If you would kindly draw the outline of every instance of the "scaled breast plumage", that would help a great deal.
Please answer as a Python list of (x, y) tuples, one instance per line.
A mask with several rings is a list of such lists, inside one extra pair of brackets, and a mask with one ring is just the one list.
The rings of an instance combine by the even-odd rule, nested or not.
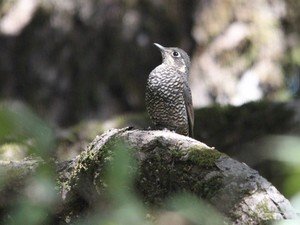
[[(188, 118), (194, 115), (188, 112), (187, 104), (191, 104), (192, 102), (187, 78), (188, 74), (185, 74), (176, 67), (176, 63), (172, 64), (163, 62), (162, 64), (158, 66), (150, 73), (147, 84), (146, 91), (146, 107), (150, 117), (156, 128), (160, 129), (165, 128), (184, 135), (192, 135), (193, 118)], [(169, 49), (167, 48), (161, 47), (164, 49)], [(161, 54), (168, 54), (165, 52)]]

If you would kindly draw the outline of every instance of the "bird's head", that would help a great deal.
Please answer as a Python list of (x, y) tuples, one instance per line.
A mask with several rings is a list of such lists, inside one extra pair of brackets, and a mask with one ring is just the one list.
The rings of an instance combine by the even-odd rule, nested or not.
[(163, 63), (176, 68), (178, 70), (184, 73), (189, 72), (190, 64), (190, 60), (188, 54), (183, 50), (179, 48), (175, 47), (165, 47), (159, 44), (155, 43), (153, 44), (160, 49), (162, 55)]

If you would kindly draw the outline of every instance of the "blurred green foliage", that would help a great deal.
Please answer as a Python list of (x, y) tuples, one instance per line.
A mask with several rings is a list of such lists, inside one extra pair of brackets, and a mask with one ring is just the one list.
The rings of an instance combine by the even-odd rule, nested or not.
[[(26, 177), (21, 191), (14, 193), (18, 197), (11, 199), (12, 203), (2, 203), (0, 209), (1, 220), (2, 224), (15, 225), (19, 224), (38, 225), (42, 224), (44, 225), (56, 223), (57, 219), (55, 213), (60, 204), (56, 189), (55, 176), (55, 171), (50, 159), (52, 150), (55, 148), (55, 141), (53, 131), (33, 113), (27, 108), (22, 105), (1, 105), (0, 114), (0, 144), (15, 143), (26, 143), (29, 139), (32, 143), (30, 149), (30, 154), (42, 158), (45, 162), (37, 170), (33, 175)], [(113, 150), (113, 158), (105, 170), (105, 182), (108, 187), (107, 197), (112, 203), (104, 210), (100, 210), (96, 212), (92, 212), (75, 223), (79, 225), (121, 225), (162, 224), (165, 220), (175, 222), (185, 221), (185, 224), (224, 224), (225, 219), (213, 209), (200, 200), (186, 193), (177, 195), (168, 200), (162, 208), (158, 209), (148, 208), (137, 196), (134, 192), (133, 182), (134, 182), (136, 172), (136, 164), (125, 145), (120, 144)], [(1, 195), (7, 194), (4, 187), (11, 185), (1, 172)], [(7, 204), (7, 208), (3, 207)]]
[(42, 157), (48, 156), (51, 150), (54, 150), (55, 144), (53, 131), (45, 123), (26, 107), (20, 103), (3, 103), (0, 107), (0, 122), (1, 126), (0, 133), (0, 144), (11, 143), (30, 143), (32, 153), (34, 153)]
[[(299, 136), (277, 135), (267, 137), (266, 142), (266, 148), (270, 148), (274, 151), (270, 151), (269, 158), (276, 160), (283, 163), (283, 168), (285, 175), (285, 181), (283, 186), (285, 195), (290, 196), (292, 199), (297, 197), (300, 193), (300, 141)], [(298, 210), (300, 213), (300, 205), (298, 205)]]
[[(263, 139), (263, 141), (258, 143), (259, 149), (265, 152), (265, 159), (267, 159), (276, 162), (277, 168), (280, 172), (276, 176), (283, 176), (283, 179), (280, 179), (282, 183), (281, 186), (282, 186), (281, 191), (284, 195), (284, 196), (289, 198), (292, 205), (300, 217), (300, 141), (299, 136), (295, 135), (271, 135)], [(290, 220), (288, 221), (279, 221), (271, 223), (274, 225), (296, 225), (300, 224), (300, 220)], [(274, 178), (277, 174), (273, 174)]]
[[(50, 215), (54, 213), (53, 209), (57, 199), (55, 188), (55, 171), (49, 160), (52, 152), (55, 147), (54, 135), (52, 130), (47, 125), (25, 106), (19, 103), (9, 104), (5, 103), (0, 106), (0, 145), (5, 145), (9, 148), (8, 143), (18, 145), (26, 144), (29, 148), (29, 155), (44, 159), (45, 163), (38, 167), (37, 171), (31, 176), (26, 177), (26, 180), (23, 180), (22, 191), (18, 190), (14, 191), (15, 182), (13, 178), (11, 173), (6, 173), (5, 168), (1, 168), (1, 173), (0, 182), (1, 186), (0, 195), (8, 195), (8, 202), (1, 202), (1, 212), (2, 216), (1, 221), (7, 224), (30, 224), (35, 225), (46, 224), (50, 224), (51, 219)], [(12, 194), (9, 191), (10, 189), (14, 190)]]

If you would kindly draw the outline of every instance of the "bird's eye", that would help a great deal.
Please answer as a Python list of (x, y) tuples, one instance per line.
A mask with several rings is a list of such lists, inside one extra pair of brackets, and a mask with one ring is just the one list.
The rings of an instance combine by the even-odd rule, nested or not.
[(181, 55), (176, 51), (175, 51), (171, 54), (175, 57), (179, 57)]

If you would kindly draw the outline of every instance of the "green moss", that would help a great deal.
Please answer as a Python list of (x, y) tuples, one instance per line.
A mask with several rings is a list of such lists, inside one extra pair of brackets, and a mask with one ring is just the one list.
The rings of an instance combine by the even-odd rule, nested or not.
[[(68, 191), (75, 187), (80, 188), (80, 186), (84, 186), (85, 181), (89, 182), (93, 182), (94, 180), (94, 176), (99, 173), (95, 172), (99, 169), (104, 167), (104, 164), (110, 156), (111, 154), (110, 148), (105, 145), (101, 150), (96, 152), (92, 150), (91, 150), (93, 146), (93, 143), (91, 143), (86, 150), (81, 153), (71, 174), (69, 179), (64, 182), (61, 183), (61, 184), (67, 192)], [(106, 143), (107, 144), (110, 142)]]
[(223, 154), (216, 150), (210, 149), (205, 149), (194, 147), (195, 148), (190, 148), (188, 151), (188, 159), (193, 162), (202, 167), (210, 167), (215, 166), (215, 163)]
[(113, 136), (101, 147), (100, 151), (97, 147), (93, 146), (95, 142), (98, 142), (101, 137), (99, 137), (95, 140), (88, 146), (87, 150), (83, 151), (79, 156), (75, 166), (71, 173), (70, 178), (63, 183), (60, 184), (68, 191), (72, 189), (80, 190), (89, 187), (93, 189), (97, 189), (98, 192), (104, 190), (106, 187), (105, 181), (103, 179), (104, 175), (107, 171), (106, 172), (107, 167), (113, 159), (115, 154), (115, 150), (122, 148), (127, 150), (132, 151), (125, 143), (121, 142)]
[[(184, 152), (177, 148), (166, 149), (163, 147), (157, 147), (151, 151), (147, 158), (140, 167), (140, 175), (137, 180), (138, 191), (142, 193), (146, 203), (152, 205), (152, 204), (157, 205), (163, 204), (164, 200), (171, 194), (179, 192), (192, 192), (203, 198), (208, 199), (215, 195), (215, 192), (219, 190), (222, 186), (222, 177), (217, 173), (208, 178), (206, 176), (209, 169), (215, 165), (215, 163), (223, 154), (215, 150), (200, 146), (196, 146)], [(182, 160), (183, 157), (187, 160)]]
[(275, 218), (273, 217), (274, 213), (272, 212), (270, 212), (270, 210), (268, 206), (268, 203), (267, 202), (263, 200), (264, 201), (262, 201), (257, 204), (255, 212), (259, 212), (259, 215), (263, 215), (265, 220), (274, 220)]
[[(272, 221), (276, 219), (275, 217), (274, 219), (274, 213), (270, 211), (270, 209), (268, 206), (267, 200), (263, 200), (257, 204), (255, 209), (246, 211), (248, 215), (256, 221), (260, 221), (259, 225), (260, 224), (270, 224), (270, 221)], [(234, 219), (240, 218), (243, 215), (237, 214), (232, 217)]]
[(181, 151), (177, 148), (176, 147), (168, 149), (169, 153), (173, 156), (171, 157), (178, 158), (179, 158), (185, 155), (184, 152)]
[(215, 196), (215, 193), (221, 188), (223, 184), (223, 180), (222, 176), (218, 175), (215, 176), (213, 176), (210, 180), (203, 182), (200, 190), (202, 194), (201, 194), (203, 198), (209, 199)]

